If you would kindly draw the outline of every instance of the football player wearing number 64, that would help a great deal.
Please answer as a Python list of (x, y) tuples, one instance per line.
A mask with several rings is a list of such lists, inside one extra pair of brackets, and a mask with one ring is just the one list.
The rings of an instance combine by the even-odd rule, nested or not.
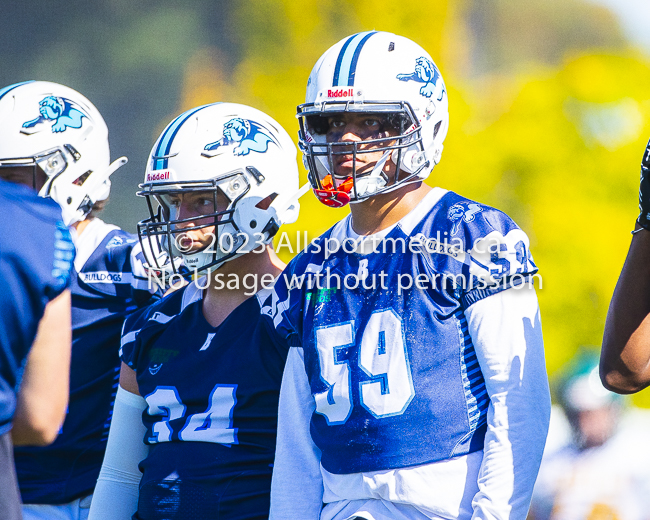
[(271, 519), (286, 520), (525, 519), (548, 430), (550, 403), (538, 304), (531, 280), (536, 273), (526, 234), (504, 213), (446, 190), (422, 183), (439, 161), (449, 122), (446, 87), (436, 66), (424, 49), (402, 36), (374, 31), (350, 36), (326, 51), (316, 64), (307, 83), (306, 103), (299, 106), (300, 144), (315, 195), (328, 206), (350, 205), (351, 214), (325, 233), (321, 240), (347, 244), (336, 252), (326, 251), (316, 242), (291, 261), (262, 310), (290, 349), (283, 377), (278, 422), (278, 439), (271, 495)]
[[(145, 196), (152, 216), (137, 228), (146, 254), (159, 253), (147, 261), (153, 271), (179, 274), (179, 259), (187, 269), (202, 276), (126, 321), (121, 344), (122, 369), (107, 451), (90, 512), (91, 520), (138, 518), (142, 520), (213, 518), (233, 520), (250, 520), (268, 517), (271, 476), (276, 436), (279, 390), (287, 349), (273, 341), (271, 331), (261, 318), (260, 303), (271, 291), (265, 287), (255, 294), (240, 283), (245, 276), (256, 275), (262, 286), (271, 284), (284, 267), (269, 245), (281, 224), (294, 221), (298, 214), (298, 175), (295, 146), (281, 126), (257, 109), (229, 103), (216, 103), (189, 110), (170, 123), (153, 146), (140, 196)], [(215, 280), (222, 274), (230, 281), (225, 288)]]

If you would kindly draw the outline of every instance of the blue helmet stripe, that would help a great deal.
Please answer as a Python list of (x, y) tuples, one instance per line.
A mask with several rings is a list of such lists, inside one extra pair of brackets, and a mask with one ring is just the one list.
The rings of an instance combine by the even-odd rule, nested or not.
[(357, 35), (353, 35), (348, 38), (342, 47), (341, 51), (339, 53), (336, 64), (333, 79), (333, 86), (339, 86), (339, 79), (342, 61), (347, 49), (351, 42)]
[(367, 41), (372, 35), (377, 32), (369, 32), (363, 39), (357, 47), (352, 58), (352, 62), (350, 68), (347, 86), (354, 86), (354, 82), (357, 64), (361, 50)]
[[(195, 113), (216, 103), (213, 103), (189, 110), (177, 117), (167, 128), (159, 140), (155, 153), (155, 157), (163, 157), (169, 154), (170, 152), (173, 140), (177, 134), (184, 122), (188, 120)], [(168, 157), (154, 160), (154, 170), (164, 169), (168, 167)]]
[(357, 34), (350, 37), (343, 46), (338, 56), (334, 74), (333, 83), (333, 87), (342, 86), (353, 86), (357, 63), (359, 54), (363, 46), (370, 36), (376, 33), (376, 31), (372, 31)]
[(5, 96), (8, 92), (20, 86), (33, 82), (33, 80), (28, 81), (10, 85), (1, 89), (0, 90), (0, 99)]

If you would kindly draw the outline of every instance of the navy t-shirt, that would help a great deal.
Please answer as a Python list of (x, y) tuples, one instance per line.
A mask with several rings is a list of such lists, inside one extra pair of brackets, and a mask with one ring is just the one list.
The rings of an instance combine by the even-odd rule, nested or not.
[(60, 207), (51, 200), (39, 198), (33, 190), (25, 186), (0, 180), (0, 273), (0, 435), (9, 430), (16, 405), (16, 391), (19, 384), (27, 355), (33, 342), (47, 303), (63, 292), (70, 285), (74, 249), (69, 232), (62, 222)]

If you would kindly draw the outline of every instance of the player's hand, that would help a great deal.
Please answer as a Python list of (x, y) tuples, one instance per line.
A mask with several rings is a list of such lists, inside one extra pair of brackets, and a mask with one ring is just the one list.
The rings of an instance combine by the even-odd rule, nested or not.
[(639, 204), (640, 214), (637, 220), (640, 226), (650, 231), (650, 141), (649, 141), (643, 156), (641, 167), (641, 172), (639, 196)]

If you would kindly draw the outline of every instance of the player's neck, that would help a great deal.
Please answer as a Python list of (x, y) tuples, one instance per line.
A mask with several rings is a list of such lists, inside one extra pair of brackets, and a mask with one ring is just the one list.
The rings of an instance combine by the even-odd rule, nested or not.
[(352, 229), (360, 235), (370, 235), (376, 233), (393, 225), (410, 213), (429, 192), (433, 189), (424, 183), (417, 183), (407, 185), (400, 189), (388, 193), (376, 195), (360, 203), (350, 205), (352, 217)]
[(92, 218), (88, 218), (84, 220), (73, 224), (72, 224), (71, 228), (72, 227), (76, 230), (77, 236), (80, 236), (86, 228), (90, 222), (91, 222)]
[[(211, 279), (203, 297), (203, 314), (207, 321), (214, 327), (220, 325), (235, 308), (252, 296), (253, 284), (256, 283), (257, 290), (262, 289), (262, 279), (264, 275), (270, 275), (274, 278), (280, 274), (285, 265), (277, 256), (270, 245), (261, 253), (252, 252), (226, 263), (216, 271), (211, 274)], [(218, 274), (224, 286), (220, 283), (215, 282)], [(267, 276), (263, 279), (267, 284), (271, 278)]]

